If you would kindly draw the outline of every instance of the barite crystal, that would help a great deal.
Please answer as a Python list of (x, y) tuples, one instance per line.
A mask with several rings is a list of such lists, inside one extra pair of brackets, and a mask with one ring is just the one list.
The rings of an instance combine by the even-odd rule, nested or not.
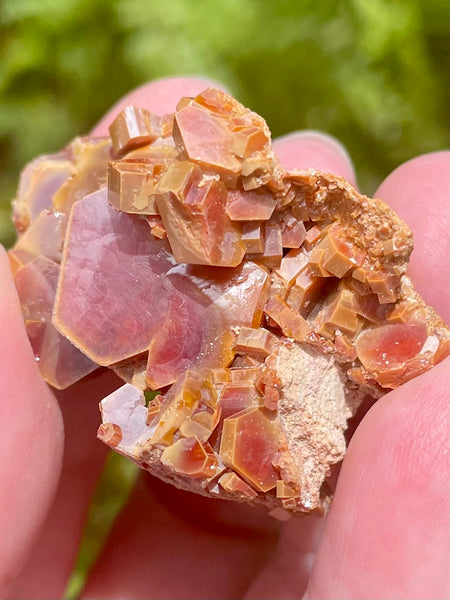
[(377, 398), (433, 366), (449, 354), (449, 330), (414, 290), (405, 273), (413, 244), (411, 231), (385, 203), (360, 195), (344, 179), (310, 169), (285, 171), (274, 156), (266, 121), (223, 92), (210, 87), (195, 98), (181, 98), (175, 114), (159, 117), (143, 109), (127, 106), (110, 125), (111, 138), (78, 138), (61, 153), (37, 159), (24, 169), (12, 212), (19, 239), (9, 253), (28, 335), (44, 379), (55, 388), (68, 387), (100, 366), (111, 368), (125, 383), (101, 402), (102, 422), (97, 437), (151, 473), (183, 489), (209, 496), (264, 505), (278, 518), (328, 507), (337, 467), (345, 455), (347, 422), (367, 395)]

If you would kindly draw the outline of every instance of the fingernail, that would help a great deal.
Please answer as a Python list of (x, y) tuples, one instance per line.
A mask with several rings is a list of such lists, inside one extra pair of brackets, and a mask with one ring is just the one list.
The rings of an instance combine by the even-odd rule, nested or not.
[(341, 176), (354, 185), (356, 185), (356, 176), (351, 158), (347, 150), (335, 137), (323, 132), (312, 130), (303, 130), (288, 134), (274, 140), (274, 149), (283, 166), (288, 169), (299, 168), (313, 168)]

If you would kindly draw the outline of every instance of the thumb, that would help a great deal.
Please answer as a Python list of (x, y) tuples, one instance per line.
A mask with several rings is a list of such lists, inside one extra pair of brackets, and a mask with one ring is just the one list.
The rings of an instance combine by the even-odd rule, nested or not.
[(402, 598), (406, 599), (427, 598), (440, 599), (449, 597), (449, 514), (448, 431), (449, 425), (448, 398), (449, 360), (386, 395), (374, 405), (355, 432), (342, 467), (335, 496), (304, 600), (321, 599)]

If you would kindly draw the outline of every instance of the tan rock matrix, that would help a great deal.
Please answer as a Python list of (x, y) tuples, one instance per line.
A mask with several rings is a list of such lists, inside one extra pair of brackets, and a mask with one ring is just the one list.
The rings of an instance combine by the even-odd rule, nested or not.
[(155, 475), (179, 487), (205, 495), (266, 505), (277, 518), (326, 508), (332, 493), (332, 478), (345, 453), (347, 422), (367, 394), (376, 398), (432, 367), (449, 354), (449, 330), (413, 289), (405, 273), (413, 244), (411, 231), (387, 205), (359, 194), (342, 178), (310, 169), (285, 171), (272, 152), (269, 129), (263, 119), (220, 90), (209, 88), (194, 98), (181, 98), (175, 113), (161, 118), (143, 109), (127, 106), (110, 125), (111, 138), (77, 138), (62, 153), (38, 158), (24, 169), (12, 211), (19, 239), (9, 253), (29, 338), (44, 379), (57, 389), (68, 387), (100, 366), (113, 369), (126, 383), (102, 401), (98, 438)]

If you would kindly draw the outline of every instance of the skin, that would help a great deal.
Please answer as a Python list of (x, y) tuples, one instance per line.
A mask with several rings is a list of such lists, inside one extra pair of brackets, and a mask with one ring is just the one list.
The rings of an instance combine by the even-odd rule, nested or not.
[[(178, 491), (143, 473), (125, 508), (116, 521), (102, 553), (89, 576), (82, 598), (247, 599), (428, 599), (440, 600), (449, 597), (448, 398), (449, 360), (385, 396), (369, 410), (355, 432), (342, 467), (332, 507), (326, 519), (311, 516), (281, 524), (254, 509), (221, 501), (211, 501)], [(67, 391), (55, 394), (42, 382), (27, 340), (6, 254), (0, 251), (0, 353), (2, 357), (0, 419), (0, 532), (0, 598), (61, 598), (75, 560), (89, 502), (108, 450), (95, 438), (99, 420), (97, 401), (120, 384), (112, 374), (93, 375)], [(449, 153), (440, 152), (419, 157), (397, 168), (382, 184), (375, 195), (389, 203), (414, 230), (416, 246), (409, 272), (422, 296), (448, 321), (448, 243)], [(275, 141), (274, 147), (285, 167), (312, 167), (342, 175), (355, 184), (355, 174), (348, 154), (336, 140), (316, 132), (300, 132)], [(193, 95), (212, 83), (204, 80), (175, 78), (153, 82), (132, 92), (113, 107), (92, 132), (106, 135), (108, 123), (124, 105), (135, 104), (161, 114), (172, 111), (181, 95)]]

